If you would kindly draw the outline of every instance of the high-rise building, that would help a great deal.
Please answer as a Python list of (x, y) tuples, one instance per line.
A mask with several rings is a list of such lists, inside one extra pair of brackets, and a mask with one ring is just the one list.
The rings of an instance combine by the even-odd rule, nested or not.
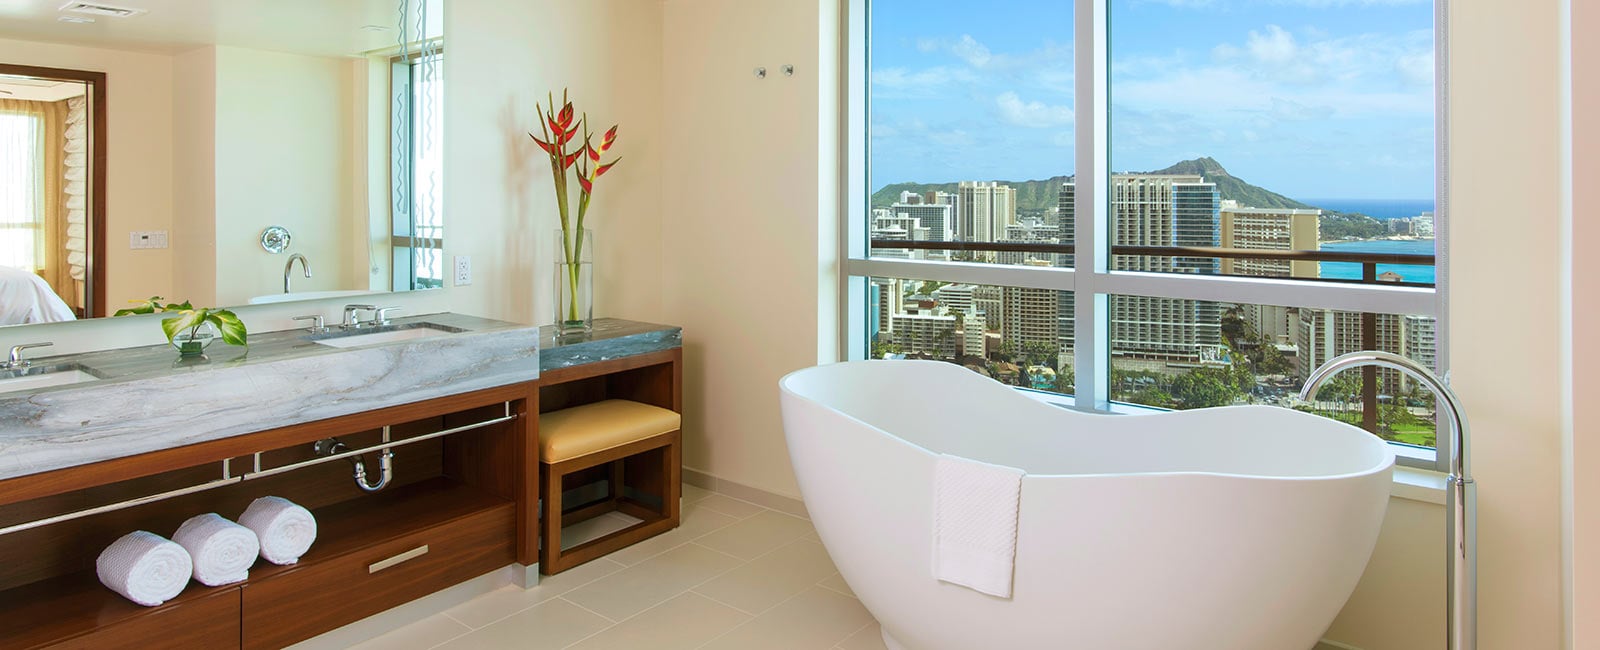
[(973, 294), (974, 307), (985, 316), (987, 330), (996, 330), (1000, 328), (1003, 310), (1003, 292), (1001, 287), (992, 285), (976, 285)]
[(920, 195), (909, 195), (920, 203), (895, 203), (890, 208), (890, 212), (897, 218), (915, 218), (927, 231), (926, 241), (950, 242), (955, 238), (952, 229), (955, 223), (955, 210), (953, 206), (922, 204)]
[(915, 314), (897, 314), (892, 317), (892, 337), (904, 354), (923, 354), (940, 358), (954, 358), (956, 353), (956, 317), (919, 313)]
[(1426, 211), (1417, 216), (1412, 218), (1412, 234), (1419, 237), (1427, 238), (1431, 238), (1435, 236), (1434, 212)]
[[(1111, 201), (1113, 246), (1168, 246), (1217, 247), (1220, 243), (1220, 194), (1216, 186), (1199, 176), (1179, 175), (1116, 174), (1112, 178)], [(1216, 302), (1139, 296), (1112, 296), (1111, 339), (1113, 354), (1148, 359), (1191, 362), (1214, 358), (1221, 343), (1221, 308)], [(1116, 270), (1215, 274), (1221, 269), (1216, 258), (1154, 255), (1114, 255), (1111, 266)]]
[[(1010, 345), (1014, 353), (1020, 355), (1031, 346), (1044, 346), (1050, 349), (1052, 358), (1060, 351), (1058, 312), (1058, 290), (1016, 287), (1003, 287), (1004, 310), (1001, 329), (1004, 342)], [(1023, 265), (1032, 266), (1051, 266), (1047, 261), (1030, 260)]]
[(950, 284), (933, 291), (932, 296), (938, 303), (939, 307), (943, 309), (945, 314), (954, 315), (963, 314), (969, 311), (975, 311), (976, 307), (974, 303), (974, 292), (975, 286), (970, 284)]
[[(1405, 354), (1400, 316), (1390, 314), (1376, 314), (1375, 346), (1365, 346), (1362, 335), (1362, 313), (1354, 312), (1302, 308), (1298, 311), (1300, 318), (1300, 330), (1297, 342), (1298, 352), (1298, 375), (1304, 379), (1313, 370), (1336, 356), (1352, 352), (1373, 349), (1398, 354)], [(1379, 368), (1379, 375), (1386, 394), (1405, 388), (1403, 375), (1397, 371)]]
[(889, 332), (893, 325), (892, 316), (901, 311), (901, 298), (903, 290), (903, 280), (896, 278), (873, 278), (869, 286), (870, 298), (873, 309), (871, 316), (875, 321), (872, 325), (872, 331), (883, 333)]
[[(1056, 215), (1058, 234), (1058, 240), (1064, 244), (1075, 244), (1075, 183), (1069, 182), (1063, 184), (1059, 191)], [(1064, 255), (1063, 266), (1070, 267), (1075, 265), (1074, 255)]]
[(1407, 358), (1417, 362), (1430, 370), (1437, 371), (1437, 348), (1436, 319), (1430, 316), (1406, 315), (1403, 322), (1404, 354)]
[[(1220, 210), (1220, 239), (1222, 247), (1252, 250), (1283, 251), (1319, 251), (1319, 222), (1322, 211), (1313, 209), (1268, 209), (1225, 207)], [(1319, 270), (1317, 261), (1262, 260), (1258, 259), (1221, 259), (1220, 266), (1221, 274), (1273, 277), (1319, 278)]]
[(969, 310), (961, 314), (962, 340), (962, 355), (982, 357), (986, 356), (986, 325), (985, 318), (975, 310)]
[(958, 186), (958, 207), (960, 211), (955, 235), (962, 241), (974, 241), (993, 242), (1003, 238), (1006, 226), (1016, 223), (1016, 192), (1014, 188), (994, 182), (972, 181), (961, 181)]
[[(928, 229), (921, 225), (919, 219), (891, 213), (874, 219), (870, 237), (875, 240), (896, 240), (927, 241), (929, 236)], [(873, 248), (872, 257), (902, 259), (925, 259), (927, 251), (920, 249), (905, 249)]]

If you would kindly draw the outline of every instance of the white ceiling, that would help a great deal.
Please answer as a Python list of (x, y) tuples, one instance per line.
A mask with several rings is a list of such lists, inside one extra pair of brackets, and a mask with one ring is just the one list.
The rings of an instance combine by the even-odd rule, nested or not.
[(62, 81), (0, 75), (0, 99), (23, 100), (53, 102), (84, 95), (87, 89), (86, 85), (80, 82)]
[(90, 0), (94, 3), (145, 11), (131, 18), (96, 16), (93, 24), (77, 24), (57, 20), (64, 15), (83, 16), (60, 11), (68, 0), (0, 0), (0, 38), (53, 42), (167, 53), (180, 52), (207, 45), (222, 45), (326, 56), (350, 55), (396, 46), (400, 1), (411, 2), (413, 21), (418, 4), (427, 3), (430, 38), (442, 35), (444, 0)]

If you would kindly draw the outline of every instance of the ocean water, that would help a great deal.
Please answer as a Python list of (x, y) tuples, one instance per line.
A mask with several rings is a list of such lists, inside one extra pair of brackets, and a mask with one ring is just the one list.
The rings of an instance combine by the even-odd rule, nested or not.
[[(1323, 243), (1320, 248), (1325, 251), (1413, 254), (1435, 254), (1435, 241), (1431, 239), (1420, 240), (1390, 240), (1356, 241)], [(1431, 265), (1404, 265), (1378, 264), (1377, 274), (1392, 271), (1401, 275), (1405, 282), (1435, 283), (1435, 268)], [(1362, 275), (1362, 265), (1357, 263), (1333, 262), (1320, 262), (1320, 277), (1339, 279), (1360, 279)]]
[(1296, 199), (1302, 202), (1322, 209), (1340, 212), (1364, 214), (1380, 220), (1413, 217), (1425, 212), (1435, 211), (1435, 201), (1431, 199), (1411, 199), (1391, 200), (1369, 199), (1347, 199), (1327, 198), (1325, 199)]

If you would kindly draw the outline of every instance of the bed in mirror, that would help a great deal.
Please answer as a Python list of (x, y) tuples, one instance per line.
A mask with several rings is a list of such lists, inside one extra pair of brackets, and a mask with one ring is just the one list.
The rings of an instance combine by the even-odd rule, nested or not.
[(105, 4), (21, 0), (0, 4), (0, 326), (107, 317), (130, 302), (155, 296), (202, 305), (233, 306), (443, 287), (443, 0), (137, 0)]

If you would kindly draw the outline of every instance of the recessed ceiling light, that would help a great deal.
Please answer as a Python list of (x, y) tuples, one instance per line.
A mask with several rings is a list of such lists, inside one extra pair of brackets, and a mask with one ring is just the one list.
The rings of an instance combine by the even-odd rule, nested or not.
[(82, 24), (91, 24), (96, 22), (95, 19), (91, 18), (76, 16), (59, 16), (58, 21), (67, 23)]
[(84, 14), (95, 16), (100, 16), (122, 18), (127, 18), (146, 13), (147, 10), (130, 8), (93, 2), (71, 1), (59, 8), (61, 12)]

